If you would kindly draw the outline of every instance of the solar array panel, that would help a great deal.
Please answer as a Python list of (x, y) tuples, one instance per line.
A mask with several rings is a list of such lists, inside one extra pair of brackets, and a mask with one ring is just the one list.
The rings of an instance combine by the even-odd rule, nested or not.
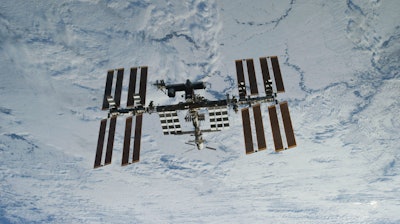
[(241, 110), (242, 118), (242, 123), (243, 127), (244, 137), (245, 146), (246, 154), (250, 154), (254, 152), (252, 135), (251, 128), (250, 120), (249, 109), (248, 108), (244, 108)]
[(109, 70), (107, 74), (105, 90), (103, 101), (102, 110), (106, 110), (109, 109), (109, 104), (107, 98), (109, 96), (111, 96), (112, 85), (113, 81), (114, 70)]
[(122, 68), (121, 68), (117, 70), (117, 78), (115, 92), (115, 100), (114, 98), (117, 107), (121, 106), (120, 105), (121, 96), (122, 88), (123, 77), (124, 73), (124, 69)]
[(261, 57), (259, 58), (262, 74), (262, 75), (264, 83), (264, 89), (267, 96), (271, 96), (273, 93), (272, 85), (272, 81), (270, 75), (268, 66), (268, 62), (266, 57)]
[[(260, 104), (257, 104), (252, 107), (254, 119), (255, 132), (256, 136), (257, 144), (258, 151), (265, 150), (267, 147), (265, 138), (264, 127), (262, 119), (261, 106)], [(242, 119), (243, 129), (245, 144), (246, 154), (249, 154), (254, 152), (253, 137), (250, 119), (251, 119), (250, 113), (249, 112), (250, 108), (244, 108), (241, 110), (242, 114)]]
[(124, 140), (123, 151), (121, 164), (122, 166), (130, 164), (129, 163), (129, 159), (130, 143), (131, 139), (132, 123), (132, 116), (126, 118), (126, 122)]
[(142, 123), (143, 115), (141, 114), (136, 116), (135, 134), (134, 145), (132, 161), (133, 163), (139, 161), (140, 153), (141, 142), (142, 128)]
[(263, 150), (267, 148), (265, 139), (264, 128), (262, 118), (261, 110), (261, 106), (260, 104), (256, 104), (253, 108), (254, 120), (256, 133), (257, 139), (258, 149), (259, 151)]
[[(127, 107), (141, 107), (145, 105), (145, 101), (147, 80), (147, 67), (132, 67), (130, 73), (130, 81), (128, 89), (128, 96)], [(136, 115), (135, 124), (133, 151), (131, 163), (139, 162), (140, 156), (141, 139), (142, 131), (142, 127), (143, 115), (141, 114)], [(126, 118), (126, 122), (122, 160), (121, 165), (129, 165), (129, 156), (131, 151), (130, 146), (132, 134), (133, 118), (134, 117), (130, 116)], [(136, 87), (137, 71), (140, 70), (140, 74), (139, 93), (135, 93)]]
[(288, 103), (286, 101), (281, 103), (280, 102), (280, 107), (282, 118), (286, 136), (288, 148), (291, 148), (296, 146), (296, 143), (293, 129), (289, 111), (288, 107)]
[(278, 119), (275, 105), (271, 106), (268, 107), (268, 108), (270, 119), (271, 128), (275, 147), (275, 151), (280, 151), (284, 149), (283, 146), (282, 139), (280, 131), (279, 123)]
[(127, 107), (133, 107), (134, 105), (133, 96), (135, 92), (136, 86), (137, 72), (138, 68), (137, 67), (133, 67), (132, 69), (131, 67), (130, 74), (129, 83), (127, 99)]
[(283, 83), (282, 77), (278, 60), (277, 56), (271, 56), (270, 59), (271, 59), (272, 67), (274, 74), (277, 91), (278, 93), (282, 92), (286, 92), (285, 91)]
[[(276, 88), (278, 93), (285, 91), (281, 73), (279, 63), (277, 56), (272, 56), (268, 57), (260, 57), (259, 59), (263, 81), (264, 90), (267, 96), (273, 96), (273, 91), (271, 75), (268, 64), (268, 60), (272, 65), (272, 73), (274, 77), (275, 83)], [(238, 83), (239, 98), (244, 100), (247, 95), (246, 82), (244, 70), (243, 65), (243, 61), (246, 61), (247, 72), (250, 89), (249, 95), (253, 96), (259, 94), (258, 90), (257, 79), (256, 71), (254, 65), (254, 59), (244, 59), (235, 61), (236, 67), (236, 71)]]
[(117, 117), (115, 116), (113, 117), (111, 117), (110, 122), (108, 137), (107, 146), (106, 152), (105, 165), (107, 165), (111, 163), (113, 147), (114, 143), (114, 139), (115, 133), (116, 123)]
[(141, 105), (145, 105), (146, 96), (147, 78), (148, 68), (147, 66), (143, 66), (142, 68), (141, 66), (141, 76), (140, 80), (139, 93), (141, 100)]
[(253, 59), (246, 59), (247, 69), (249, 78), (250, 88), (251, 95), (258, 95), (258, 90), (256, 76), (255, 72)]
[[(147, 80), (147, 67), (139, 68), (135, 67), (131, 69), (129, 80), (127, 107), (140, 106), (145, 105), (145, 101)], [(122, 68), (117, 69), (117, 77), (114, 97), (111, 96), (112, 85), (113, 81), (114, 70), (108, 70), (105, 91), (103, 102), (102, 109), (112, 109), (109, 107), (114, 107), (119, 108), (120, 106), (124, 69)], [(111, 113), (108, 132), (106, 152), (104, 160), (104, 165), (109, 165), (112, 161), (112, 157), (117, 119), (117, 115)], [(121, 165), (125, 165), (129, 164), (130, 145), (131, 139), (133, 119), (131, 115), (126, 118), (124, 141)], [(106, 131), (107, 119), (103, 119), (100, 124), (99, 136), (94, 164), (94, 168), (102, 167), (102, 160), (104, 140), (107, 133)], [(136, 162), (139, 161), (140, 147), (142, 124), (142, 114), (137, 114), (135, 122), (135, 135), (132, 162)], [(136, 86), (136, 80), (137, 72), (140, 68), (140, 78), (139, 93), (135, 94)]]
[(245, 79), (244, 75), (243, 64), (242, 60), (237, 60), (235, 61), (236, 65), (236, 71), (238, 83), (238, 87), (239, 95), (240, 99), (244, 99), (246, 95), (246, 90)]
[[(259, 104), (251, 105), (250, 102), (248, 108), (242, 108), (242, 119), (246, 153), (248, 154), (254, 152), (253, 143), (253, 137), (252, 130), (255, 130), (255, 134), (257, 141), (257, 145), (258, 151), (266, 149), (267, 147), (264, 130), (264, 125), (262, 119), (262, 114), (261, 105)], [(281, 102), (277, 108), (275, 105), (268, 106), (268, 110), (270, 121), (272, 135), (275, 148), (275, 151), (282, 151), (285, 147), (282, 140), (282, 136), (280, 126), (280, 120), (276, 111), (280, 108), (284, 130), (287, 142), (287, 148), (295, 147), (296, 143), (295, 139), (287, 102)], [(279, 64), (278, 57), (276, 56), (271, 56), (269, 57), (260, 57), (259, 59), (264, 88), (266, 96), (272, 97), (276, 103), (278, 102), (275, 98), (277, 94), (274, 94), (273, 85), (271, 77), (273, 73), (273, 76), (277, 93), (283, 92), (285, 91)], [(253, 59), (246, 59), (247, 72), (250, 89), (249, 96), (246, 90), (246, 85), (245, 76), (243, 68), (243, 60), (235, 60), (240, 100), (247, 102), (252, 100), (252, 95), (258, 95), (257, 80)], [(251, 115), (249, 111), (251, 107), (253, 111), (254, 128), (251, 127)], [(269, 62), (272, 66), (272, 71), (270, 71)]]
[(100, 127), (98, 140), (96, 154), (94, 165), (94, 168), (100, 167), (101, 166), (102, 154), (104, 142), (105, 134), (106, 129), (107, 119), (102, 119), (100, 123)]

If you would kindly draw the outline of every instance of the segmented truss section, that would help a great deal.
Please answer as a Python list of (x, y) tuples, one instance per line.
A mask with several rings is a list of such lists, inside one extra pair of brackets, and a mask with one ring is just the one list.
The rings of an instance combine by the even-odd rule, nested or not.
[(182, 129), (180, 124), (179, 119), (177, 112), (178, 111), (164, 111), (158, 113), (160, 120), (163, 132), (164, 135), (175, 134), (182, 134)]
[(223, 130), (229, 128), (229, 124), (228, 109), (226, 106), (221, 106), (219, 107), (209, 107), (208, 109), (210, 121), (211, 131), (218, 131)]

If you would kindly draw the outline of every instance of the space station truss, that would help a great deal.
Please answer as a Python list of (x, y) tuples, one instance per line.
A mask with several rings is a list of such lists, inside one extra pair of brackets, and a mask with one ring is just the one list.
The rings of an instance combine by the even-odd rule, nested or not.
[[(189, 80), (185, 83), (166, 85), (163, 80), (154, 84), (160, 89), (164, 89), (169, 97), (174, 97), (177, 91), (185, 91), (185, 102), (169, 105), (160, 105), (154, 106), (152, 101), (146, 107), (146, 94), (148, 70), (148, 66), (134, 67), (130, 68), (127, 92), (126, 106), (121, 105), (124, 75), (124, 68), (108, 70), (101, 110), (108, 110), (108, 116), (100, 121), (100, 125), (94, 167), (95, 169), (112, 163), (115, 133), (118, 119), (124, 114), (125, 122), (125, 128), (121, 164), (123, 166), (140, 161), (140, 155), (143, 115), (147, 113), (157, 113), (159, 117), (163, 135), (177, 135), (190, 134), (196, 137), (193, 142), (201, 149), (203, 145), (202, 132), (208, 132), (221, 131), (229, 128), (229, 116), (228, 109), (232, 108), (235, 112), (240, 112), (242, 120), (245, 154), (251, 154), (272, 147), (277, 152), (297, 146), (287, 101), (278, 101), (277, 94), (285, 92), (283, 80), (277, 56), (260, 57), (258, 61), (251, 59), (240, 59), (235, 61), (238, 93), (238, 98), (235, 97), (217, 100), (208, 100), (201, 96), (195, 94), (194, 90), (205, 89), (206, 85), (202, 82), (193, 82)], [(194, 131), (183, 131), (178, 114), (180, 110), (187, 110), (184, 121), (193, 123)], [(201, 129), (200, 124), (206, 120), (206, 115), (202, 112), (205, 108), (208, 112), (210, 129)], [(265, 138), (265, 128), (270, 129), (271, 138)], [(269, 122), (264, 125), (264, 121), (268, 116)], [(273, 139), (270, 143), (268, 139)]]

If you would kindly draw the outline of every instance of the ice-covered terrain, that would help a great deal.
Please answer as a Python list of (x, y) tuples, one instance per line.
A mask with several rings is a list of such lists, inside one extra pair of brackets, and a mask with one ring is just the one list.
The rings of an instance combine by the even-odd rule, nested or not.
[[(40, 1), (5, 0), (0, 3), (0, 177), (0, 223), (400, 223), (400, 197), (400, 2), (396, 0), (298, 1), (294, 0), (274, 1), (221, 1), (81, 0)], [(149, 83), (161, 78), (171, 82), (181, 82), (187, 79), (206, 81), (211, 84), (205, 95), (209, 98), (221, 98), (227, 93), (236, 94), (234, 59), (279, 55), (286, 91), (280, 98), (289, 102), (298, 147), (277, 154), (270, 150), (245, 156), (240, 116), (231, 113), (231, 130), (204, 136), (217, 151), (188, 151), (187, 137), (163, 137), (157, 115), (144, 116), (141, 162), (127, 167), (120, 167), (124, 122), (118, 122), (113, 164), (96, 170), (92, 169), (100, 119), (106, 115), (100, 109), (107, 70), (113, 68), (149, 65)], [(168, 99), (149, 85), (147, 98), (161, 104)], [(272, 142), (272, 137), (267, 132), (267, 141)]]

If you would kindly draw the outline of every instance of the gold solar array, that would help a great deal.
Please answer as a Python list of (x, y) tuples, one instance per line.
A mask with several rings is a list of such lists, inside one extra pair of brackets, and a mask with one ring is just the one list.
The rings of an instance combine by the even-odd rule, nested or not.
[[(282, 76), (277, 55), (276, 56), (260, 57), (259, 60), (265, 95), (264, 97), (259, 97), (256, 72), (253, 59), (246, 59), (236, 60), (236, 72), (237, 76), (240, 101), (244, 103), (248, 103), (247, 107), (241, 109), (245, 148), (246, 154), (248, 154), (266, 149), (267, 145), (262, 116), (262, 106), (259, 102), (267, 98), (266, 102), (271, 104), (268, 107), (268, 111), (272, 136), (274, 147), (276, 152), (295, 147), (296, 145), (295, 137), (288, 107), (288, 102), (283, 102), (279, 103), (277, 97), (277, 93), (285, 92)], [(253, 115), (255, 135), (257, 140), (257, 150), (254, 150), (253, 136), (251, 123), (250, 110), (253, 110)], [(280, 120), (282, 121), (287, 144), (284, 146), (282, 139)], [(246, 84), (245, 70), (243, 62), (246, 62), (247, 72), (250, 90), (250, 92), (247, 91)], [(280, 110), (281, 119), (278, 116), (278, 110)], [(269, 62), (272, 66), (272, 72), (270, 69)], [(274, 82), (270, 79), (272, 75)]]
[[(118, 114), (115, 113), (120, 107), (121, 96), (124, 72), (124, 68), (117, 69), (116, 85), (114, 95), (111, 95), (115, 70), (108, 70), (102, 109), (110, 111), (108, 119), (102, 119), (100, 123), (100, 127), (94, 166), (96, 168), (106, 165), (111, 164), (115, 132)], [(132, 67), (130, 72), (127, 104), (127, 108), (135, 106), (134, 104), (134, 100), (136, 96), (140, 99), (137, 104), (145, 105), (147, 74), (147, 66), (142, 67)], [(125, 125), (125, 131), (121, 165), (128, 165), (129, 163), (130, 146), (131, 140), (133, 118), (132, 115), (126, 118)], [(138, 162), (139, 160), (141, 136), (142, 124), (142, 114), (136, 115), (135, 124), (134, 142), (133, 153), (131, 162)], [(104, 162), (102, 164), (104, 142), (106, 134), (106, 127), (109, 120), (109, 124), (106, 151)], [(135, 88), (138, 69), (140, 72), (140, 78), (139, 93), (135, 94)]]

